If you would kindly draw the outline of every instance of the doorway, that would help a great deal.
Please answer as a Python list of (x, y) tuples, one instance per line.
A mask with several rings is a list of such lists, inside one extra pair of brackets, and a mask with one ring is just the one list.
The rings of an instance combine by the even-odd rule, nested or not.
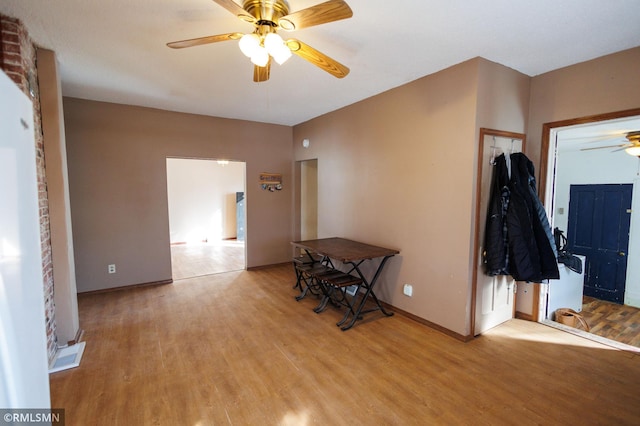
[[(626, 153), (624, 149), (626, 132), (640, 129), (640, 109), (626, 111), (548, 123), (543, 126), (543, 132), (540, 171), (540, 192), (553, 227), (558, 228), (566, 233), (570, 227), (571, 213), (570, 200), (576, 201), (577, 194), (571, 194), (571, 187), (578, 185), (594, 185), (619, 184), (630, 185), (632, 201), (628, 234), (629, 244), (626, 255), (628, 267), (622, 277), (627, 284), (624, 294), (620, 296), (620, 303), (632, 310), (640, 308), (640, 215), (639, 195), (640, 189), (640, 159)], [(580, 244), (580, 237), (584, 232), (577, 233), (577, 227), (574, 235), (568, 237), (568, 244)], [(540, 299), (543, 307), (554, 305), (547, 294), (542, 294)], [(584, 296), (581, 301), (586, 308), (593, 304), (586, 301), (600, 300)], [(543, 318), (552, 318), (552, 312), (542, 310)]]
[(167, 192), (169, 212), (169, 224), (173, 281), (177, 280), (219, 273), (246, 269), (246, 261), (245, 234), (246, 230), (245, 203), (245, 163), (236, 161), (183, 158), (167, 158)]
[[(294, 179), (295, 183), (294, 200), (294, 217), (293, 234), (294, 240), (306, 240), (318, 238), (319, 233), (318, 216), (318, 159), (310, 159), (306, 160), (296, 161), (294, 165)], [(293, 249), (292, 252), (294, 256), (298, 255), (297, 249)]]
[(318, 162), (316, 158), (311, 160), (305, 160), (300, 162), (300, 185), (301, 189), (300, 198), (300, 236), (301, 240), (309, 240), (318, 238), (318, 169)]

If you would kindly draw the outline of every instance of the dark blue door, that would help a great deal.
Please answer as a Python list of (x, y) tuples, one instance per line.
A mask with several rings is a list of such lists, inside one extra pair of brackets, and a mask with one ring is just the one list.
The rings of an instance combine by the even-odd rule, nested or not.
[(569, 217), (567, 235), (567, 249), (573, 253), (586, 256), (584, 291), (585, 295), (621, 304), (624, 298), (631, 210), (632, 184), (599, 184), (597, 185), (570, 185)]

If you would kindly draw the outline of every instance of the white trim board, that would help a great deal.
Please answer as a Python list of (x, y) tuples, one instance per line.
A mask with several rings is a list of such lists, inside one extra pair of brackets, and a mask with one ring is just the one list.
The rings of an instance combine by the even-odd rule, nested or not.
[(75, 345), (59, 348), (49, 367), (49, 373), (53, 373), (64, 370), (77, 367), (79, 366), (85, 347), (86, 342), (80, 342)]

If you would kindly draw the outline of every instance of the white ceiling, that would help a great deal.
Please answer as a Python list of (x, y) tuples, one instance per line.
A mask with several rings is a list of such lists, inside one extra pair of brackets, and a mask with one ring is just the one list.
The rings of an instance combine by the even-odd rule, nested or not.
[[(64, 96), (152, 107), (169, 110), (287, 125), (294, 125), (478, 56), (504, 65), (531, 76), (640, 45), (640, 1), (633, 0), (347, 0), (353, 11), (353, 18), (288, 33), (348, 66), (352, 71), (345, 79), (338, 79), (296, 56), (281, 66), (273, 65), (269, 82), (256, 84), (252, 80), (253, 67), (232, 41), (176, 50), (165, 47), (167, 42), (229, 32), (251, 32), (253, 27), (239, 19), (211, 0), (1, 0), (0, 13), (22, 19), (36, 45), (56, 51), (60, 67)], [(292, 12), (317, 4), (324, 0), (288, 0)]]
[(626, 137), (627, 132), (640, 131), (640, 116), (629, 117), (607, 120), (594, 123), (580, 124), (557, 129), (558, 151), (563, 152), (596, 149), (602, 150), (603, 153), (610, 152), (616, 152), (620, 147), (629, 143)]

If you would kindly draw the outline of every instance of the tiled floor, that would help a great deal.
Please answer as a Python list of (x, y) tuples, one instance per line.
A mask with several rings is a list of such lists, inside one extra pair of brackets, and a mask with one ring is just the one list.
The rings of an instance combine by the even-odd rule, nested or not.
[(633, 346), (640, 347), (640, 309), (625, 305), (621, 305), (584, 296), (582, 314), (591, 328), (590, 332), (599, 336), (603, 337)]

